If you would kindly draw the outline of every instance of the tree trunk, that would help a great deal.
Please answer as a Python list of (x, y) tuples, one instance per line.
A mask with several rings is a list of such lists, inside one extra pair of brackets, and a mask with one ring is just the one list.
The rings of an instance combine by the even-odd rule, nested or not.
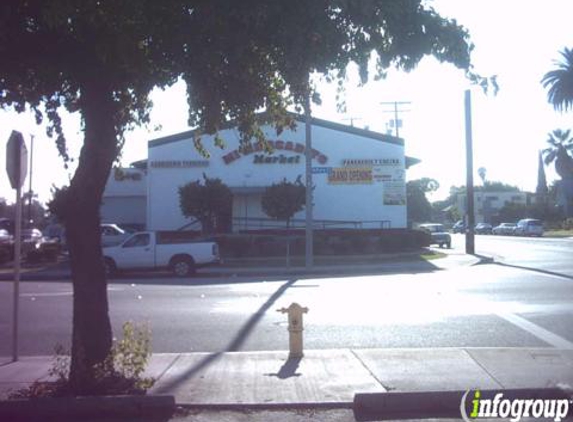
[(66, 205), (68, 218), (65, 222), (69, 247), (73, 285), (73, 323), (70, 377), (70, 386), (76, 395), (93, 394), (95, 385), (94, 365), (102, 362), (109, 354), (112, 342), (112, 333), (108, 310), (107, 287), (102, 256), (99, 212), (101, 200), (107, 179), (118, 150), (114, 122), (114, 107), (111, 89), (103, 83), (94, 79), (83, 84), (81, 91), (81, 107), (84, 125), (84, 143), (80, 155), (78, 168), (70, 184)]

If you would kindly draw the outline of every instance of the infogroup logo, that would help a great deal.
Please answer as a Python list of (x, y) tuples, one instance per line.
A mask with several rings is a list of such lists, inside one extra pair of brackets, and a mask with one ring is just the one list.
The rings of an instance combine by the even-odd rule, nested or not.
[(510, 394), (488, 391), (486, 395), (480, 390), (468, 390), (462, 397), (460, 405), (461, 416), (467, 422), (474, 422), (482, 418), (496, 418), (507, 419), (512, 422), (518, 422), (523, 418), (531, 418), (549, 420), (560, 422), (568, 415), (573, 403), (571, 399), (565, 397), (563, 391), (554, 389), (555, 390), (541, 390), (532, 393), (531, 390), (517, 391), (513, 390)]

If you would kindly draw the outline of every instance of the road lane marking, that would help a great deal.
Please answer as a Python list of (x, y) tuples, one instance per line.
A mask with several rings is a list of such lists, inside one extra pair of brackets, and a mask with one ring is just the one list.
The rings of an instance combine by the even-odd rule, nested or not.
[(560, 336), (557, 335), (513, 313), (497, 312), (498, 316), (515, 325), (556, 348), (565, 349), (573, 349), (573, 343)]

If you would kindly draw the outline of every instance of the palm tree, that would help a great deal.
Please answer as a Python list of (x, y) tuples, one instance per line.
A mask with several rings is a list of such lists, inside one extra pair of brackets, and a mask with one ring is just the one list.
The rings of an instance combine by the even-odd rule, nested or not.
[(556, 171), (562, 179), (573, 178), (573, 158), (568, 153), (568, 151), (573, 151), (573, 139), (570, 135), (570, 130), (565, 131), (558, 129), (550, 133), (547, 141), (550, 146), (543, 150), (545, 164), (547, 165), (555, 161), (555, 167)]
[(562, 61), (556, 61), (557, 69), (551, 71), (545, 74), (541, 81), (544, 88), (548, 88), (548, 100), (554, 107), (557, 111), (568, 111), (570, 108), (573, 109), (573, 49), (564, 48), (564, 50), (560, 52), (563, 59)]

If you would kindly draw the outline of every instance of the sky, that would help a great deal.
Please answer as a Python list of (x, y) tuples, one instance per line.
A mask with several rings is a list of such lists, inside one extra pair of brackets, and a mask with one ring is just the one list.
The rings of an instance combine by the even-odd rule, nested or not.
[[(392, 107), (380, 103), (398, 101), (410, 102), (399, 117), (404, 121), (399, 135), (405, 139), (406, 154), (422, 161), (408, 171), (408, 180), (429, 176), (439, 181), (440, 189), (429, 198), (435, 200), (447, 197), (451, 185), (465, 185), (465, 152), (464, 91), (471, 88), (475, 183), (482, 183), (476, 173), (479, 167), (486, 167), (486, 179), (515, 185), (526, 191), (534, 191), (537, 183), (538, 150), (545, 148), (549, 132), (558, 128), (566, 129), (573, 128), (573, 112), (560, 114), (547, 103), (547, 94), (540, 81), (546, 72), (553, 69), (563, 47), (573, 47), (573, 28), (569, 22), (573, 12), (573, 2), (569, 0), (522, 1), (518, 0), (436, 0), (428, 2), (443, 16), (453, 18), (469, 30), (475, 48), (472, 61), (477, 72), (485, 76), (497, 75), (500, 90), (496, 96), (486, 95), (477, 87), (471, 87), (461, 71), (448, 64), (441, 64), (432, 58), (426, 58), (410, 73), (391, 70), (385, 79), (358, 87), (356, 72), (351, 72), (346, 87), (347, 112), (343, 114), (337, 112), (334, 85), (318, 82), (323, 104), (313, 107), (313, 116), (349, 125), (351, 117), (355, 126), (386, 133), (388, 121), (393, 118)], [(24, 133), (30, 151), (30, 136), (34, 135), (32, 188), (42, 202), (51, 199), (51, 186), (62, 186), (68, 183), (75, 169), (75, 162), (66, 171), (54, 143), (28, 113), (20, 114), (9, 110), (0, 112), (0, 142), (6, 143), (12, 129)], [(152, 94), (154, 105), (149, 126), (128, 132), (121, 160), (122, 166), (147, 157), (147, 140), (188, 130), (184, 83), (178, 83), (165, 91), (155, 90)], [(63, 112), (64, 128), (72, 158), (78, 156), (82, 140), (80, 116)], [(0, 197), (14, 202), (15, 192), (10, 186), (6, 174), (0, 180)], [(558, 178), (551, 166), (546, 168), (548, 183)], [(0, 162), (5, 163), (5, 146), (0, 151)], [(29, 188), (29, 175), (24, 189)]]

